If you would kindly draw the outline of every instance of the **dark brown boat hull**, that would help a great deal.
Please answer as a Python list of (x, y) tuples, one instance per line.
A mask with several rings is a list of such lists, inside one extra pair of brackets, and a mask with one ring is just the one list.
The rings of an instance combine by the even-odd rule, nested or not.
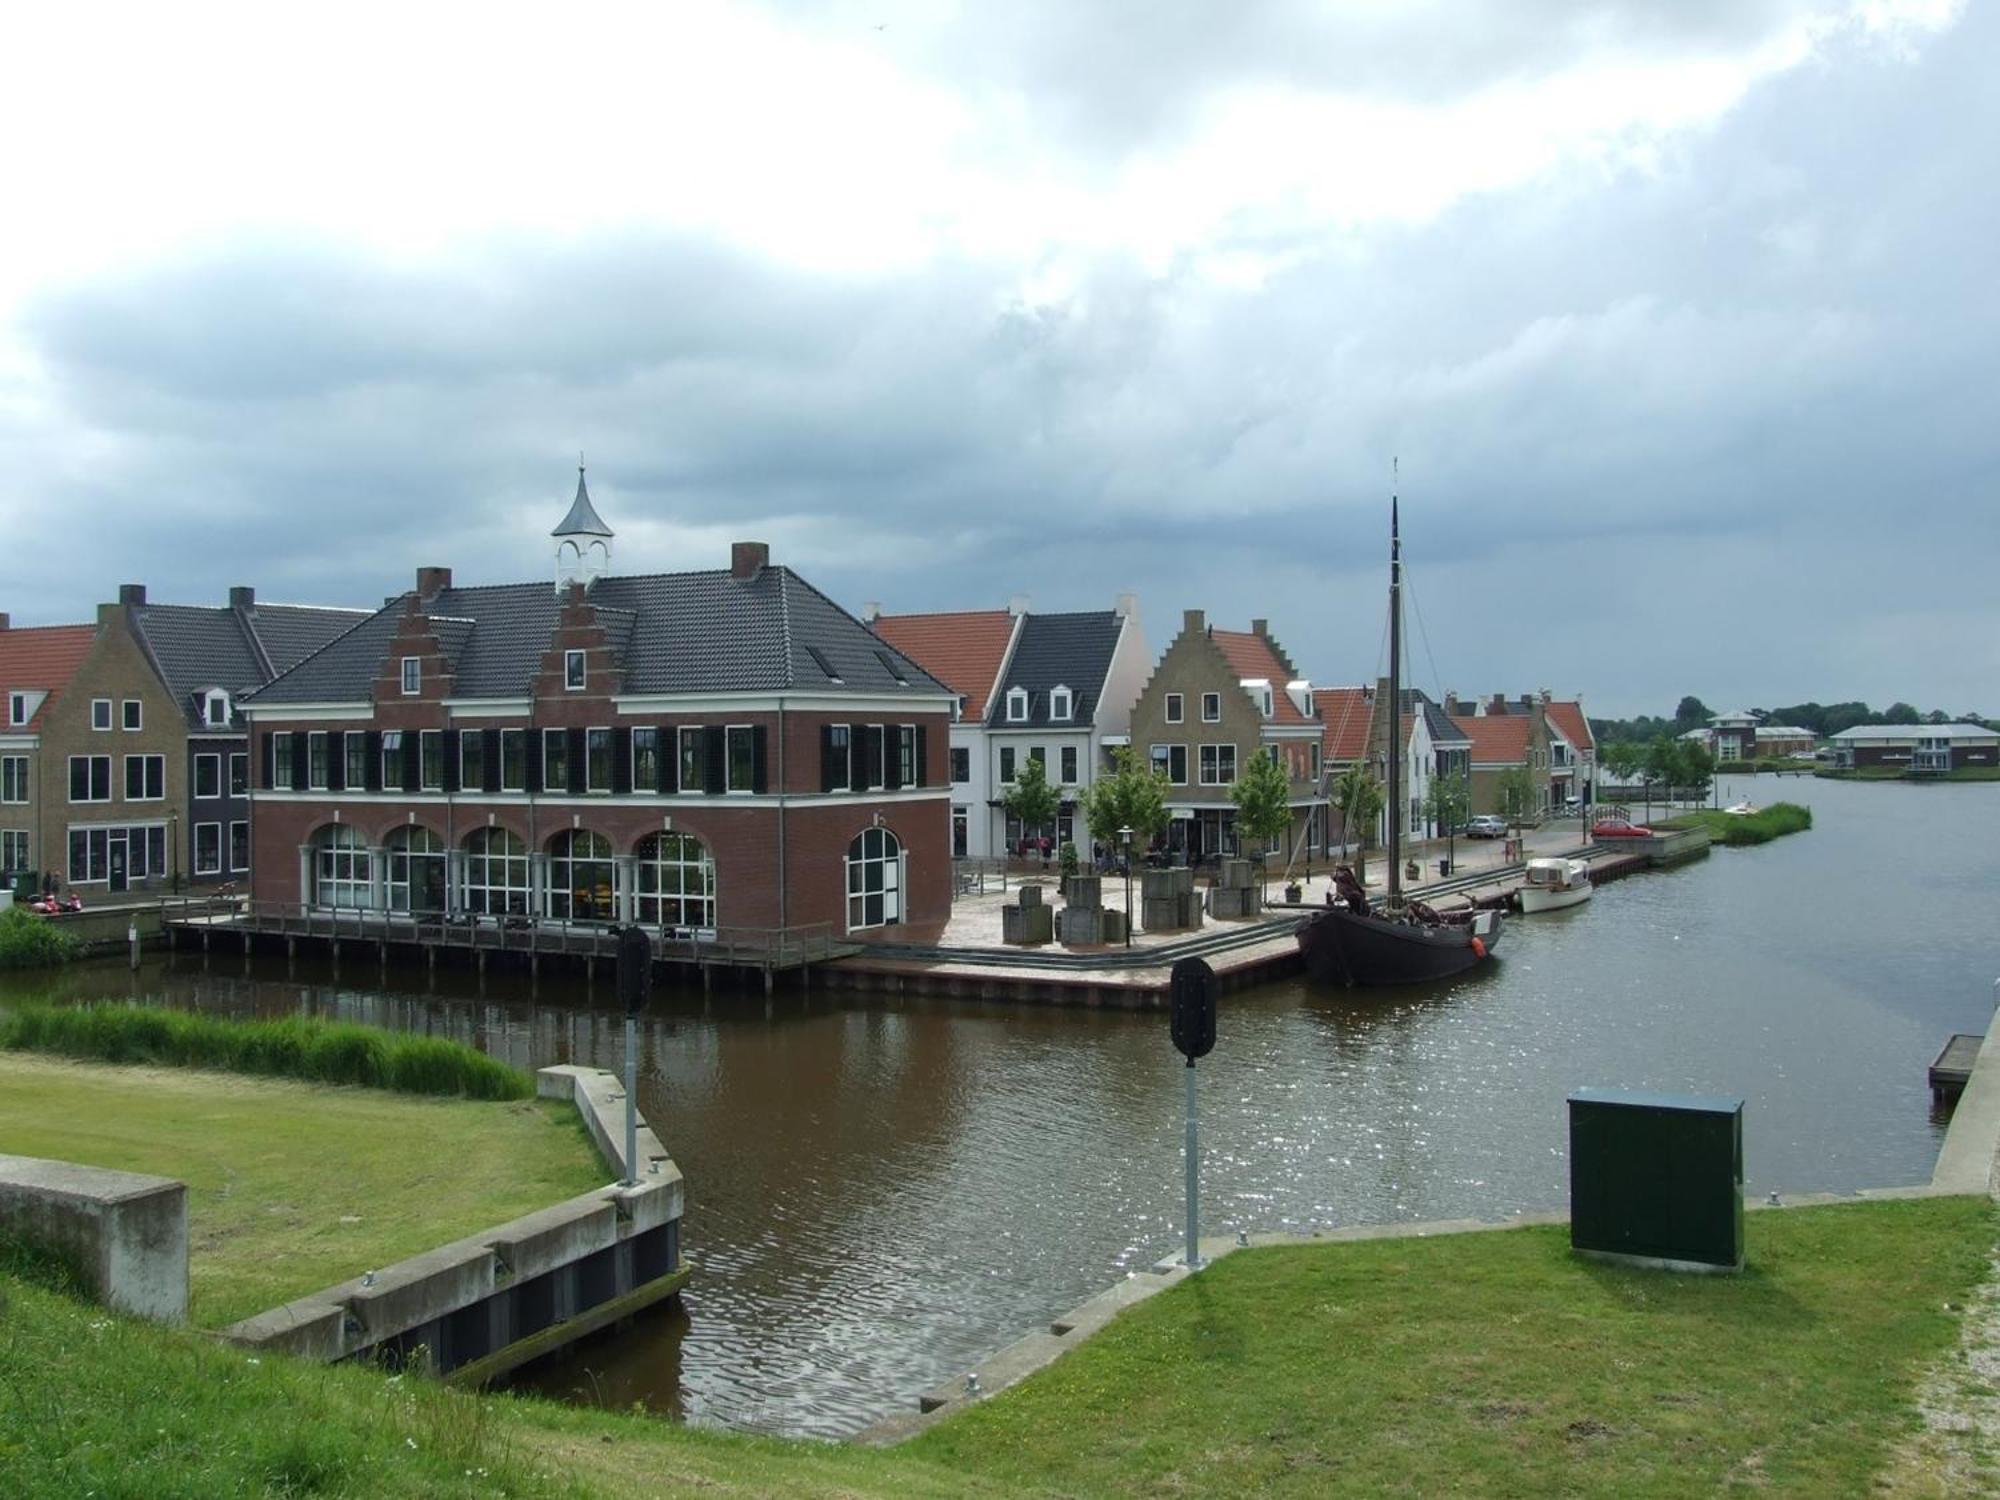
[(1478, 938), (1463, 926), (1425, 927), (1372, 915), (1360, 916), (1341, 908), (1328, 908), (1299, 930), (1296, 936), (1310, 976), (1319, 982), (1369, 987), (1419, 983), (1449, 978), (1489, 960), (1491, 940)]

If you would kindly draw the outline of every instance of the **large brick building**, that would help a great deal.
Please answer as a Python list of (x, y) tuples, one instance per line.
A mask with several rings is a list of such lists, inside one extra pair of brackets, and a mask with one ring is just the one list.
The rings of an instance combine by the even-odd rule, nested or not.
[(580, 475), (576, 499), (556, 535), (557, 580), (457, 588), (447, 568), (419, 568), (415, 587), (253, 696), (255, 895), (264, 901), (406, 913), (448, 912), (542, 921), (626, 921), (666, 930), (828, 926), (836, 936), (873, 937), (942, 926), (950, 906), (948, 735), (955, 696), (754, 542), (735, 543), (728, 570), (627, 577), (607, 575), (612, 533), (598, 517)]

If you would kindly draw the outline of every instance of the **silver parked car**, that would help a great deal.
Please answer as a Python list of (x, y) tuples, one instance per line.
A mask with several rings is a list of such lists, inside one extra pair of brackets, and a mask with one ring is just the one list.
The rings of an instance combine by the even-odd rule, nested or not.
[(1478, 838), (1503, 838), (1507, 836), (1508, 830), (1506, 820), (1498, 815), (1479, 815), (1472, 818), (1467, 825), (1465, 831), (1467, 837)]

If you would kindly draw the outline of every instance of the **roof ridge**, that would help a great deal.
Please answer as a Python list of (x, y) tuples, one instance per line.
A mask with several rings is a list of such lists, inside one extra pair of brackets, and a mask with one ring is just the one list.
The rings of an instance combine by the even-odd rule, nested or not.
[(384, 605), (356, 620), (353, 625), (323, 643), (284, 671), (244, 696), (253, 697), (298, 672), (310, 663), (369, 624), (387, 614), (393, 609), (400, 609), (411, 596), (410, 590), (386, 600)]

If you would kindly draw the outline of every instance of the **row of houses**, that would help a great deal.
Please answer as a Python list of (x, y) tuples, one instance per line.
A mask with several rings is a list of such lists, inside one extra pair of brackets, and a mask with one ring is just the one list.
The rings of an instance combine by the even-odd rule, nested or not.
[(1324, 688), (1308, 681), (1263, 619), (1231, 631), (1192, 611), (1156, 657), (1129, 595), (1100, 612), (1037, 613), (1022, 599), (1003, 610), (924, 615), (850, 614), (757, 542), (734, 543), (726, 569), (636, 576), (611, 573), (613, 538), (579, 473), (574, 499), (554, 532), (554, 580), (464, 587), (443, 567), (418, 567), (409, 587), (369, 610), (261, 603), (247, 587), (216, 608), (155, 604), (131, 584), (88, 625), (0, 629), (0, 872), (102, 893), (233, 883), (283, 905), (480, 914), (496, 920), (634, 921), (664, 928), (820, 928), (845, 937), (906, 936), (942, 927), (950, 907), (953, 859), (996, 855), (1033, 832), (1008, 823), (1006, 789), (1036, 759), (1063, 796), (1053, 838), (1088, 844), (1080, 798), (1122, 745), (1138, 751), (1170, 784), (1169, 851), (1193, 861), (1238, 850), (1230, 786), (1258, 754), (1286, 766), (1293, 795), (1292, 856), (1323, 856), (1344, 842), (1330, 788), (1343, 767), (1407, 758), (1405, 828), (1425, 832), (1425, 790), (1437, 774), (1469, 775), (1475, 812), (1489, 809), (1502, 773), (1523, 766), (1548, 807), (1588, 794), (1595, 751), (1579, 706), (1543, 694), (1466, 704), (1407, 691), (1392, 714), (1384, 685)]
[(1891, 769), (1922, 775), (2000, 766), (2000, 731), (1978, 723), (1941, 723), (1855, 726), (1831, 736), (1823, 747), (1811, 729), (1768, 722), (1761, 714), (1747, 710), (1714, 715), (1708, 725), (1686, 731), (1681, 738), (1705, 745), (1720, 765), (1763, 758), (1817, 755), (1843, 769)]

